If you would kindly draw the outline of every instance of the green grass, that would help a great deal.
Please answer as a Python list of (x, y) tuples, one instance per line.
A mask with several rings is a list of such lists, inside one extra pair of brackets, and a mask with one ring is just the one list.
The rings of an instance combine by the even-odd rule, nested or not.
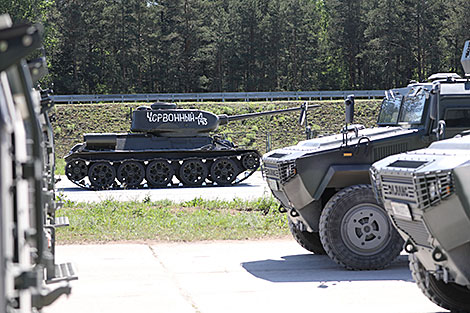
[(57, 158), (56, 156), (55, 165), (55, 175), (65, 175), (65, 160), (62, 158)]
[(105, 201), (93, 204), (77, 203), (66, 201), (64, 207), (57, 211), (57, 216), (68, 216), (71, 226), (57, 229), (58, 244), (109, 242), (114, 241), (190, 241), (213, 240), (232, 240), (274, 238), (286, 237), (289, 233), (286, 216), (278, 212), (278, 203), (272, 198), (261, 198), (251, 201), (236, 199), (232, 201), (208, 200), (196, 199), (181, 203), (175, 203), (169, 200), (154, 202), (147, 201), (137, 202), (131, 202)]

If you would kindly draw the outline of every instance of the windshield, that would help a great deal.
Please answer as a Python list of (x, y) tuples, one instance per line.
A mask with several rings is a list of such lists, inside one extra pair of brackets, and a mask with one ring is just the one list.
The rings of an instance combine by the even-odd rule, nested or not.
[(426, 92), (424, 88), (420, 87), (415, 88), (410, 90), (409, 94), (405, 97), (402, 106), (402, 111), (400, 117), (399, 122), (414, 123), (420, 123), (422, 118), (422, 114), (424, 109), (424, 105), (426, 100)]
[[(422, 86), (416, 86), (406, 91), (404, 90), (400, 93), (396, 92), (390, 91), (388, 96), (383, 100), (378, 120), (378, 125), (397, 125), (401, 123), (416, 124), (421, 122), (428, 91)], [(402, 96), (401, 93), (406, 94), (406, 96)]]
[(401, 102), (403, 97), (402, 96), (397, 94), (393, 98), (391, 97), (385, 98), (382, 103), (380, 114), (378, 120), (378, 124), (397, 124), (400, 108)]

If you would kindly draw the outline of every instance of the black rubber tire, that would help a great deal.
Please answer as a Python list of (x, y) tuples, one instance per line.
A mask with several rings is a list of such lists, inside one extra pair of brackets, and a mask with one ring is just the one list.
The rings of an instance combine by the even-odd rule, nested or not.
[(184, 185), (191, 186), (195, 186), (200, 185), (204, 182), (208, 175), (208, 169), (206, 165), (201, 160), (194, 159), (190, 160), (187, 160), (182, 163), (180, 168), (178, 177)]
[(121, 164), (118, 168), (117, 173), (117, 177), (120, 183), (129, 187), (135, 187), (139, 186), (142, 182), (145, 176), (145, 167), (141, 163), (134, 161), (126, 161)]
[(321, 241), (326, 252), (332, 260), (350, 270), (373, 270), (382, 269), (390, 265), (392, 261), (396, 259), (403, 247), (403, 240), (393, 226), (386, 212), (375, 198), (371, 185), (355, 185), (343, 189), (335, 194), (328, 202), (321, 213), (319, 229)]
[(90, 164), (88, 176), (91, 184), (94, 188), (99, 189), (107, 189), (112, 186), (114, 182), (116, 177), (116, 173), (115, 169), (112, 165), (107, 162), (98, 162)]
[(72, 160), (66, 164), (65, 169), (66, 176), (72, 181), (77, 181), (77, 182), (85, 178), (88, 174), (88, 168), (84, 160)]
[(291, 220), (288, 216), (288, 225), (291, 232), (294, 238), (297, 242), (301, 246), (305, 249), (315, 254), (321, 255), (325, 255), (326, 253), (322, 245), (318, 231), (316, 232), (300, 231), (297, 227)]
[(211, 180), (216, 183), (220, 186), (225, 186), (230, 185), (236, 178), (240, 171), (239, 170), (237, 164), (233, 160), (226, 158), (222, 158), (215, 160), (212, 164), (210, 168), (210, 174)]
[(428, 279), (428, 284), (426, 284), (426, 271), (422, 265), (414, 254), (409, 254), (409, 266), (413, 277), (416, 283), (423, 293), (427, 297), (433, 302), (441, 307), (452, 311), (453, 312), (470, 312), (470, 289), (454, 283), (446, 283), (441, 280), (437, 280), (434, 275), (429, 274)]
[(147, 165), (146, 174), (146, 179), (148, 183), (151, 187), (164, 187), (171, 183), (174, 173), (175, 175), (175, 170), (169, 162), (165, 160), (154, 160)]

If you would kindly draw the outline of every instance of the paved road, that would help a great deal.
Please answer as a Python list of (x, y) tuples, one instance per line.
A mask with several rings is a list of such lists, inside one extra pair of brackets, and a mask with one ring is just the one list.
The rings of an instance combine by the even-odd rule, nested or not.
[(270, 195), (271, 193), (269, 188), (263, 179), (259, 170), (239, 185), (227, 187), (185, 187), (153, 189), (131, 190), (114, 190), (90, 191), (82, 189), (71, 182), (65, 176), (61, 176), (61, 181), (57, 183), (56, 187), (58, 194), (68, 200), (76, 202), (97, 202), (112, 199), (122, 201), (141, 201), (146, 198), (150, 198), (153, 201), (168, 199), (178, 202), (192, 200), (199, 197), (211, 200), (215, 199), (226, 200), (231, 200), (235, 198), (252, 199)]
[(176, 313), (311, 312), (448, 312), (431, 303), (412, 281), (408, 267), (407, 258), (404, 254), (388, 269), (380, 271), (346, 271), (324, 256), (308, 254), (292, 240), (272, 240), (268, 241), (233, 241), (193, 243), (111, 244), (104, 245), (60, 246), (56, 250), (60, 259), (73, 261), (78, 269), (80, 279), (72, 283), (72, 294), (69, 298), (63, 297), (51, 306), (44, 309), (44, 313), (94, 313), (147, 312)]

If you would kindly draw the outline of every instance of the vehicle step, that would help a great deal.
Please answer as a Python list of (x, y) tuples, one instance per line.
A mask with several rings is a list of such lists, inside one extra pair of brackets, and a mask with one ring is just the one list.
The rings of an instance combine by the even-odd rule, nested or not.
[(55, 222), (54, 226), (57, 228), (58, 227), (62, 227), (69, 226), (69, 221), (68, 217), (62, 216), (55, 218)]
[(46, 284), (57, 283), (55, 282), (66, 281), (77, 280), (78, 278), (74, 267), (72, 263), (68, 262), (66, 263), (56, 264), (55, 267), (55, 277), (46, 280)]

